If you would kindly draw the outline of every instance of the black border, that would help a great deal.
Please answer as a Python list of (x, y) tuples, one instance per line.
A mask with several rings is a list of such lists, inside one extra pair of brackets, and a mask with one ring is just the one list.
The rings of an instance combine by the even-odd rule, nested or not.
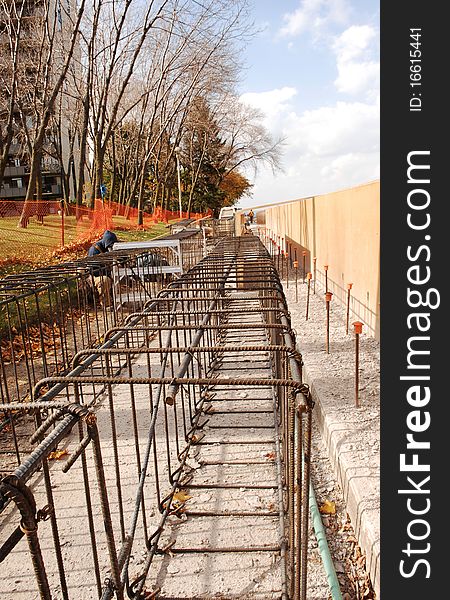
[[(414, 0), (406, 2), (384, 0), (381, 4), (381, 295), (381, 599), (386, 600), (395, 599), (424, 600), (450, 597), (450, 564), (447, 551), (450, 514), (450, 493), (447, 485), (450, 480), (450, 397), (448, 347), (447, 341), (450, 331), (448, 316), (447, 283), (450, 262), (447, 257), (449, 186), (446, 180), (450, 169), (450, 140), (449, 118), (450, 99), (447, 95), (449, 26), (443, 12), (444, 4)], [(413, 516), (407, 512), (405, 497), (397, 492), (404, 487), (406, 476), (399, 471), (399, 456), (405, 449), (407, 428), (406, 417), (411, 408), (406, 401), (406, 391), (409, 385), (398, 378), (406, 372), (406, 342), (412, 334), (407, 325), (408, 308), (406, 298), (408, 285), (407, 270), (411, 265), (406, 256), (407, 245), (418, 246), (428, 242), (432, 257), (427, 264), (432, 268), (429, 286), (439, 289), (441, 304), (434, 310), (429, 310), (431, 321), (429, 355), (431, 399), (427, 408), (431, 414), (431, 427), (425, 435), (431, 442), (431, 449), (421, 455), (430, 462), (431, 509), (426, 517), (431, 527), (429, 553), (415, 556), (429, 560), (431, 577), (427, 580), (423, 564), (410, 579), (402, 577), (398, 567), (407, 543), (406, 527)], [(430, 185), (426, 187), (431, 192), (429, 241), (423, 242), (424, 232), (412, 231), (406, 224), (408, 209), (406, 198), (411, 187), (407, 182), (407, 156), (410, 151), (430, 149)], [(411, 96), (409, 50), (410, 28), (422, 28), (421, 87), (422, 110), (414, 113), (408, 109)], [(425, 546), (425, 542), (417, 542), (417, 547)]]

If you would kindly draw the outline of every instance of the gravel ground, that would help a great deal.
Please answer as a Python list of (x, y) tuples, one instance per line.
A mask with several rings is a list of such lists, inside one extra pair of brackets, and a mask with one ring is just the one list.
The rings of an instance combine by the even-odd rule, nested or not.
[[(355, 344), (352, 324), (357, 318), (350, 313), (350, 333), (346, 335), (346, 309), (336, 302), (331, 304), (330, 317), (330, 354), (326, 353), (326, 306), (324, 300), (324, 291), (317, 286), (315, 296), (310, 289), (309, 317), (306, 321), (307, 285), (299, 281), (296, 296), (295, 281), (293, 276), (288, 283), (283, 281), (293, 326), (296, 332), (298, 350), (303, 354), (305, 379), (310, 384), (316, 402), (320, 401), (322, 412), (331, 418), (335, 429), (340, 431), (341, 439), (338, 460), (343, 457), (357, 469), (364, 468), (367, 481), (375, 490), (371, 506), (376, 528), (379, 511), (379, 342), (363, 332), (360, 337), (359, 395), (361, 407), (355, 409)], [(323, 427), (318, 424), (318, 407), (316, 403), (313, 420), (313, 449), (312, 478), (319, 508), (327, 501), (335, 504), (335, 514), (323, 514), (322, 519), (344, 600), (372, 599), (376, 597), (366, 566), (366, 558), (359, 544), (360, 535), (355, 534), (356, 524), (351, 522), (339, 476), (335, 471), (330, 460), (329, 449), (323, 438)]]
[[(293, 326), (297, 332), (297, 342), (305, 363), (305, 375), (326, 407), (327, 412), (347, 428), (348, 438), (340, 449), (357, 463), (365, 464), (369, 477), (378, 480), (379, 440), (379, 346), (374, 339), (363, 333), (361, 337), (360, 394), (362, 409), (354, 409), (354, 335), (345, 335), (345, 310), (336, 303), (331, 308), (330, 354), (325, 353), (325, 307), (322, 290), (317, 290), (317, 295), (311, 295), (308, 321), (305, 320), (306, 285), (298, 283), (298, 303), (295, 297), (295, 286), (293, 278), (288, 287), (283, 281), (291, 313)], [(313, 450), (312, 477), (319, 508), (328, 502), (329, 510), (322, 517), (344, 600), (374, 599), (375, 595), (366, 568), (366, 558), (359, 545), (355, 528), (350, 519), (342, 488), (334, 471), (319, 426), (316, 422), (313, 427)], [(308, 600), (330, 600), (330, 596), (316, 543), (311, 531), (310, 538), (308, 585)], [(33, 598), (25, 584), (32, 571), (25, 553), (21, 553), (19, 560), (24, 560), (22, 577), (2, 580), (7, 585), (2, 590), (2, 598)], [(79, 583), (80, 571), (74, 566), (72, 574)], [(85, 551), (84, 542), (76, 548), (76, 556)], [(90, 598), (92, 592), (87, 586), (85, 598)], [(76, 497), (72, 497), (71, 508)], [(108, 450), (104, 448), (108, 459)]]

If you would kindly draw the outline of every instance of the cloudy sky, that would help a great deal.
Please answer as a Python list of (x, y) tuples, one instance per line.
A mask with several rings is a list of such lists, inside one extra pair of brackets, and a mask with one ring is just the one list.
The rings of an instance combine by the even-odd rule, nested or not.
[(254, 183), (253, 196), (242, 200), (240, 206), (245, 206), (289, 200), (335, 190), (370, 181), (379, 177), (379, 0), (254, 0), (253, 15), (259, 33), (249, 45), (245, 57), (247, 66), (240, 88), (241, 100), (260, 109), (264, 115), (264, 123), (274, 137), (284, 139), (283, 158), (283, 172), (272, 174), (270, 169), (261, 168), (254, 180), (251, 173), (246, 174)]

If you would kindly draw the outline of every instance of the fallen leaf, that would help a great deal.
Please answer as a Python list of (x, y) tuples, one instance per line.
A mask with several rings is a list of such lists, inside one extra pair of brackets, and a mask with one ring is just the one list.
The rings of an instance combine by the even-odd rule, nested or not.
[(50, 453), (48, 456), (48, 460), (58, 460), (69, 454), (69, 453), (67, 449), (62, 449), (64, 450), (58, 450), (51, 452)]
[(175, 493), (173, 497), (173, 501), (179, 503), (183, 504), (183, 503), (192, 498), (193, 497), (186, 492), (187, 491), (181, 490), (180, 491)]
[(334, 514), (336, 513), (336, 509), (335, 502), (326, 500), (325, 501), (319, 508), (320, 513), (325, 514)]

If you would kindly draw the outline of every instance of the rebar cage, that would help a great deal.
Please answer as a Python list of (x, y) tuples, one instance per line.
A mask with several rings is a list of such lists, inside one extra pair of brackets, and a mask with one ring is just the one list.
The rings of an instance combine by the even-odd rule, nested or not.
[[(122, 316), (101, 306), (106, 331), (99, 337), (84, 337), (71, 353), (60, 351), (64, 359), (56, 375), (43, 370), (44, 377), (36, 383), (25, 411), (32, 413), (37, 427), (30, 439), (35, 448), (13, 471), (3, 475), (0, 486), (2, 583), (4, 595), (15, 584), (18, 597), (63, 598), (140, 598), (165, 597), (157, 575), (161, 557), (190, 553), (208, 554), (275, 553), (279, 558), (279, 582), (271, 597), (306, 599), (309, 478), (312, 402), (308, 387), (302, 383), (302, 365), (280, 280), (270, 256), (257, 237), (222, 238), (209, 253), (184, 275), (152, 294), (140, 309)], [(278, 500), (268, 504), (270, 510), (247, 511), (239, 503), (243, 481), (207, 485), (237, 491), (232, 510), (189, 509), (190, 491), (207, 486), (196, 481), (195, 455), (200, 447), (211, 451), (226, 444), (242, 454), (232, 465), (258, 465), (262, 462), (251, 450), (266, 442), (273, 444), (274, 482), (247, 485)], [(192, 543), (184, 548), (170, 536), (174, 521), (239, 517), (256, 529), (259, 523), (277, 523), (276, 538), (260, 544), (237, 543), (231, 546)], [(78, 263), (61, 274), (62, 297), (81, 297), (87, 292), (79, 285), (80, 267)], [(2, 397), (4, 414), (22, 414), (25, 406), (9, 396)], [(135, 260), (126, 254), (102, 259), (102, 268)], [(259, 422), (261, 414), (273, 413), (272, 427)], [(246, 412), (252, 415), (251, 427), (235, 419)], [(18, 560), (26, 539), (29, 551), (29, 561)], [(213, 465), (222, 460), (211, 453), (202, 465)], [(232, 364), (231, 376), (226, 371), (226, 364)], [(77, 563), (81, 544), (83, 560)]]

